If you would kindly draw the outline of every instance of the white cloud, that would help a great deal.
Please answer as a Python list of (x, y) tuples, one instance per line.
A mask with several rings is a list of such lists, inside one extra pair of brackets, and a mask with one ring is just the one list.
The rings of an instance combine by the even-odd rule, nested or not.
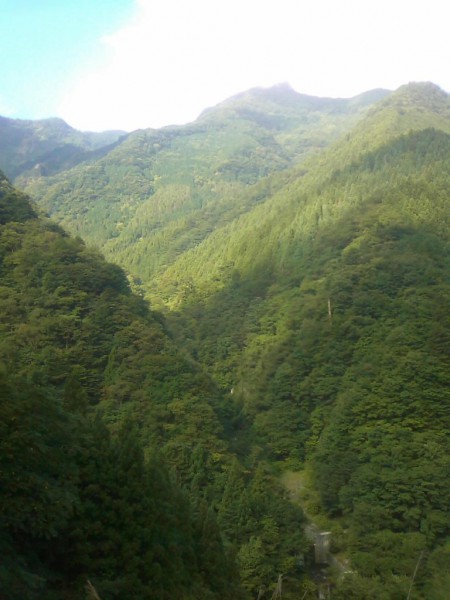
[(16, 109), (1, 96), (0, 97), (0, 115), (7, 117), (12, 117), (16, 114)]
[(299, 91), (317, 95), (350, 96), (374, 87), (394, 88), (410, 80), (433, 80), (444, 87), (448, 86), (448, 58), (447, 13), (445, 0), (428, 0), (426, 7), (403, 0), (340, 0), (190, 0), (138, 0), (134, 18), (120, 30), (102, 40), (104, 57), (103, 63), (92, 70), (88, 69), (67, 90), (60, 104), (59, 113), (77, 128), (88, 129), (155, 127), (192, 120), (207, 106), (214, 104), (233, 94), (257, 85), (267, 86), (282, 81), (288, 81)]

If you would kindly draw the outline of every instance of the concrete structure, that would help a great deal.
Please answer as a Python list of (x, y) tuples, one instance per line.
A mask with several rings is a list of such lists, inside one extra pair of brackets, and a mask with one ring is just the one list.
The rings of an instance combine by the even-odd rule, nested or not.
[(320, 532), (315, 538), (314, 548), (315, 554), (315, 563), (318, 565), (329, 564), (330, 560), (330, 550), (331, 532)]

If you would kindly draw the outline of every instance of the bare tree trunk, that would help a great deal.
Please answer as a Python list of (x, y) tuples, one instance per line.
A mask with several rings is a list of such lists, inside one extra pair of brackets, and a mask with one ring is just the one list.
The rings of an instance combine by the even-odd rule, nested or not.
[(87, 580), (86, 587), (85, 585), (88, 600), (101, 600), (95, 588), (89, 580)]
[(414, 572), (411, 581), (407, 597), (407, 600), (410, 600), (411, 595), (414, 583), (417, 573), (419, 567), (423, 557), (424, 553), (423, 549), (422, 551), (415, 566)]
[(277, 600), (275, 599), (280, 598), (281, 600), (282, 594), (282, 580), (283, 576), (281, 573), (278, 578), (278, 580), (276, 588), (273, 595), (272, 596), (272, 600)]

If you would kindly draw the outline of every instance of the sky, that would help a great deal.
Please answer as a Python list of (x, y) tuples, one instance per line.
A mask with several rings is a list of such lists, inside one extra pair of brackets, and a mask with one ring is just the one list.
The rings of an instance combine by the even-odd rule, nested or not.
[(240, 0), (0, 0), (0, 115), (15, 118), (35, 119), (59, 116), (77, 129), (88, 130), (155, 128), (192, 121), (206, 108), (249, 88), (287, 82), (298, 92), (317, 96), (350, 97), (373, 88), (394, 89), (411, 81), (431, 81), (450, 92), (450, 6), (447, 0)]

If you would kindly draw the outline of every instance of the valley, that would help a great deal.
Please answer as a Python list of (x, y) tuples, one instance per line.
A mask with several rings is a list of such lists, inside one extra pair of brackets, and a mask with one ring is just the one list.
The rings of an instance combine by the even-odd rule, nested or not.
[[(374, 90), (350, 99), (316, 98), (299, 94), (287, 86), (250, 90), (209, 109), (189, 125), (87, 136), (60, 123), (0, 122), (0, 169), (6, 173), (0, 182), (0, 360), (3, 457), (18, 455), (18, 472), (3, 458), (2, 551), (12, 558), (0, 574), (0, 584), (15, 590), (7, 600), (79, 600), (88, 579), (103, 600), (125, 597), (191, 600), (275, 598), (283, 575), (283, 598), (318, 598), (323, 592), (315, 575), (310, 537), (323, 529), (332, 531), (332, 573), (327, 593), (332, 600), (444, 600), (450, 584), (447, 566), (450, 559), (449, 302), (450, 98), (432, 83), (411, 83), (393, 92)], [(37, 500), (32, 504), (32, 481), (38, 482)]]

